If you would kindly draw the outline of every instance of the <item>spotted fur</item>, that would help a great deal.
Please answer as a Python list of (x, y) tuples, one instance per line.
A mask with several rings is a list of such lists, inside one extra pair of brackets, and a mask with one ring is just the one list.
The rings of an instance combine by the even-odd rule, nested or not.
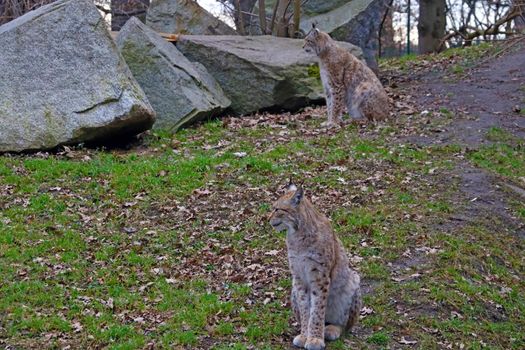
[(342, 117), (346, 110), (352, 118), (358, 120), (385, 120), (389, 115), (389, 99), (382, 85), (374, 73), (368, 66), (345, 49), (341, 48), (328, 34), (320, 31), (314, 27), (305, 38), (304, 49), (308, 52), (314, 52), (319, 58), (319, 65), (321, 78), (325, 92), (328, 111), (328, 124), (342, 121)]
[(360, 278), (356, 271), (350, 269), (348, 259), (342, 244), (333, 231), (329, 221), (325, 216), (316, 210), (308, 199), (304, 197), (302, 189), (291, 185), (285, 194), (274, 203), (272, 213), (270, 217), (270, 224), (278, 231), (287, 230), (286, 239), (289, 263), (292, 277), (292, 284), (291, 303), (294, 314), (301, 326), (300, 334), (294, 338), (293, 345), (311, 350), (319, 350), (325, 347), (325, 340), (337, 340), (345, 329), (351, 329), (357, 321), (361, 307)]

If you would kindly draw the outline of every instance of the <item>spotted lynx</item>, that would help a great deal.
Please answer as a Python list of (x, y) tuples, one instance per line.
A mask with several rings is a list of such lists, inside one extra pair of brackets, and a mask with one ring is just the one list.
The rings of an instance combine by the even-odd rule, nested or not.
[(290, 184), (286, 193), (274, 203), (272, 213), (270, 217), (270, 224), (278, 231), (287, 230), (287, 244), (289, 264), (292, 276), (292, 293), (291, 298), (293, 311), (301, 327), (300, 334), (293, 339), (293, 345), (313, 350), (325, 349), (325, 340), (337, 340), (345, 329), (350, 329), (357, 322), (361, 307), (360, 278), (356, 271), (349, 268), (349, 262), (341, 242), (335, 235), (327, 218), (316, 210), (307, 198), (303, 194), (303, 189)]
[(320, 31), (314, 26), (305, 38), (304, 49), (308, 52), (315, 52), (319, 58), (320, 73), (326, 97), (328, 112), (328, 118), (327, 125), (332, 125), (336, 122), (341, 122), (343, 113), (347, 111), (354, 120), (385, 120), (389, 114), (389, 99), (383, 87), (377, 77), (368, 66), (346, 50), (338, 46), (336, 42), (326, 33)]

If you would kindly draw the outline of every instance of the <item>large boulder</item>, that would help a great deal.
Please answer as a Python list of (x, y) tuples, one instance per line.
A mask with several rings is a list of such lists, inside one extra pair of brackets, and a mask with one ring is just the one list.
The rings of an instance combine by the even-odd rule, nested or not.
[[(189, 36), (185, 35), (180, 37), (176, 44), (180, 51), (192, 61), (196, 61), (203, 64), (219, 83), (232, 102), (231, 109), (238, 114), (249, 114), (260, 110), (275, 109), (295, 110), (312, 103), (321, 101), (324, 97), (322, 86), (319, 77), (318, 60), (316, 56), (305, 52), (302, 48), (303, 40), (265, 36)], [(358, 57), (363, 57), (360, 49), (350, 44), (340, 43)]]
[[(328, 12), (337, 8), (349, 2), (349, 0), (308, 0), (302, 2), (301, 8), (303, 15), (310, 16), (319, 15), (319, 14)], [(276, 0), (265, 0), (265, 7), (267, 15), (271, 17)]]
[(0, 27), (0, 115), (0, 151), (15, 151), (49, 149), (62, 144), (70, 144), (108, 138), (114, 139), (122, 135), (135, 134), (150, 128), (154, 121), (154, 112), (142, 90), (132, 75), (107, 31), (105, 23), (91, 0), (59, 0), (16, 19)]
[(153, 29), (158, 32), (168, 33), (204, 35), (235, 35), (236, 31), (232, 28), (198, 5), (197, 1), (191, 0), (152, 0), (147, 13), (146, 20), (146, 24)]
[[(319, 3), (319, 6), (311, 6), (310, 11), (307, 16), (303, 17), (300, 24), (302, 31), (307, 32), (310, 30), (312, 23), (316, 23), (319, 29), (329, 33), (333, 39), (352, 43), (360, 47), (363, 51), (367, 63), (373, 70), (377, 70), (377, 60), (376, 62), (378, 35), (379, 27), (389, 0), (353, 0), (351, 1), (340, 1), (328, 2), (314, 1), (314, 3)], [(315, 9), (321, 11), (316, 14)]]
[(116, 40), (118, 46), (133, 74), (143, 89), (152, 105), (157, 113), (157, 120), (154, 127), (174, 131), (181, 126), (190, 124), (198, 120), (215, 116), (229, 106), (230, 102), (214, 79), (204, 67), (196, 67), (173, 45), (145, 25), (139, 19), (132, 17), (121, 30)]

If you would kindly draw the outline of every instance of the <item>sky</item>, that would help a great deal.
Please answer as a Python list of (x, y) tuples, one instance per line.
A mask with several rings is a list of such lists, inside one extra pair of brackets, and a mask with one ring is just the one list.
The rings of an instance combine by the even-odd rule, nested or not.
[(222, 6), (218, 1), (214, 0), (197, 0), (198, 4), (202, 7), (206, 9), (206, 10), (222, 20), (222, 21), (226, 23), (232, 27), (234, 27), (234, 23), (232, 19), (229, 17), (225, 16), (222, 12)]

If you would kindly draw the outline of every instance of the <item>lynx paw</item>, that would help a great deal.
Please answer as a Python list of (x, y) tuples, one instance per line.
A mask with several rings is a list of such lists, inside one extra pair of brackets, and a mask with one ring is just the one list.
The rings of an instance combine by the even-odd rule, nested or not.
[(337, 339), (341, 336), (341, 332), (342, 330), (340, 326), (332, 325), (327, 325), (325, 328), (325, 339), (328, 340), (332, 341)]
[(323, 339), (319, 338), (308, 338), (305, 345), (305, 349), (310, 350), (323, 350), (325, 347), (325, 343)]
[(339, 125), (333, 121), (327, 121), (322, 123), (321, 122), (321, 127), (331, 129), (331, 128), (335, 128), (339, 127)]
[(367, 124), (368, 124), (369, 121), (368, 120), (364, 118), (359, 118), (361, 119), (351, 119), (349, 122), (349, 124), (359, 126), (363, 126)]
[(305, 347), (305, 342), (306, 344), (307, 339), (304, 335), (300, 334), (301, 335), (297, 335), (293, 340), (293, 345), (297, 347), (301, 348)]

